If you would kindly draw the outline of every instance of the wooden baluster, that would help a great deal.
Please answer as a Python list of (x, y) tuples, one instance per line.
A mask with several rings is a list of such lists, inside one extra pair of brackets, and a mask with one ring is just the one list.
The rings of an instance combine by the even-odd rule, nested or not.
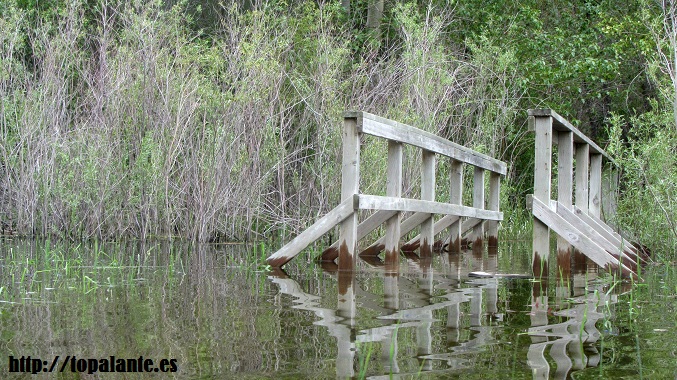
[[(557, 200), (565, 207), (571, 210), (572, 206), (573, 198), (572, 194), (573, 190), (573, 132), (561, 131), (557, 132), (558, 146), (558, 191)], [(557, 238), (557, 253), (558, 275), (561, 275), (563, 279), (569, 279), (571, 270), (571, 246), (566, 240), (559, 236)]]
[[(422, 150), (422, 162), (421, 185), (421, 200), (435, 201), (435, 164), (436, 158), (434, 153), (426, 150)], [(429, 218), (421, 224), (420, 243), (420, 257), (430, 257), (432, 256), (434, 237), (434, 221), (432, 213)]]
[(593, 154), (590, 158), (590, 171), (589, 194), (589, 202), (588, 207), (590, 215), (599, 218), (601, 214), (600, 210), (601, 206), (601, 193), (602, 171), (602, 154)]
[[(490, 172), (489, 187), (489, 202), (488, 209), (494, 211), (499, 211), (500, 203), (500, 184), (501, 178), (500, 174), (493, 172)], [(498, 243), (498, 221), (489, 221), (487, 224), (487, 231), (488, 247), (497, 247)]]
[[(536, 116), (534, 121), (535, 137), (535, 160), (534, 183), (534, 197), (547, 205), (550, 205), (551, 189), (551, 176), (552, 140), (553, 122), (551, 116), (541, 117)], [(548, 226), (536, 218), (533, 218), (533, 273), (536, 278), (547, 277), (548, 273), (549, 241), (549, 230)]]
[[(473, 207), (480, 209), (485, 209), (485, 194), (484, 173), (484, 169), (478, 167), (474, 167), (473, 188)], [(472, 248), (474, 254), (480, 256), (482, 253), (482, 248), (484, 231), (484, 227), (483, 223), (478, 223), (473, 229), (470, 239), (473, 245)]]
[[(463, 181), (463, 162), (451, 159), (450, 166), (450, 204), (462, 205)], [(451, 225), (449, 229), (450, 233), (449, 244), (449, 253), (460, 253), (462, 241), (461, 231), (462, 225), (462, 221), (460, 218), (458, 221)]]
[[(342, 176), (341, 197), (343, 201), (350, 197), (354, 197), (359, 191), (360, 163), (360, 138), (357, 128), (357, 120), (354, 118), (344, 118), (343, 141)], [(356, 210), (351, 215), (341, 222), (340, 226), (338, 267), (340, 271), (352, 271), (356, 263), (357, 232), (358, 220)]]
[[(388, 140), (388, 158), (387, 177), (386, 196), (400, 198), (402, 191), (402, 164), (403, 148), (402, 144), (395, 141)], [(385, 260), (386, 270), (390, 272), (398, 272), (399, 260), (399, 254), (400, 224), (401, 213), (399, 212), (386, 221), (385, 250)]]

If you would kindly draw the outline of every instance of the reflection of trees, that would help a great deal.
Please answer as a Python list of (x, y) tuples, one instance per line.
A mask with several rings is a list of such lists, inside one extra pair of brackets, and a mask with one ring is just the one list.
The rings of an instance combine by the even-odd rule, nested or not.
[[(410, 254), (398, 276), (387, 276), (379, 269), (347, 276), (332, 270), (296, 272), (292, 278), (254, 272), (252, 257), (228, 251), (242, 248), (172, 244), (131, 245), (104, 245), (96, 266), (93, 258), (65, 269), (45, 271), (45, 261), (27, 268), (30, 280), (12, 285), (25, 268), (8, 266), (7, 251), (1, 251), (0, 280), (4, 287), (3, 300), (11, 293), (16, 304), (0, 303), (0, 349), (9, 354), (44, 356), (60, 355), (138, 357), (176, 357), (184, 377), (217, 377), (222, 374), (266, 376), (279, 373), (307, 377), (323, 374), (328, 378), (358, 376), (356, 366), (369, 350), (373, 351), (367, 368), (370, 375), (450, 372), (455, 373), (482, 367), (484, 377), (495, 378), (511, 366), (522, 376), (531, 376), (531, 368), (544, 376), (565, 377), (567, 372), (595, 365), (599, 359), (593, 344), (600, 336), (594, 326), (607, 299), (601, 288), (597, 288), (598, 299), (579, 289), (590, 278), (572, 277), (569, 293), (577, 305), (541, 303), (540, 323), (533, 323), (526, 311), (532, 282), (468, 277), (468, 271), (484, 270), (492, 272), (503, 265), (491, 251), (484, 258), (467, 252), (426, 260)], [(38, 245), (12, 248), (28, 251), (24, 256), (37, 263), (43, 255)], [(516, 333), (529, 331), (531, 341), (516, 337)], [(557, 370), (544, 365), (555, 362)], [(98, 285), (83, 280), (85, 275)]]
[[(106, 357), (113, 355), (119, 358), (177, 358), (182, 377), (213, 376), (220, 374), (272, 373), (285, 368), (313, 373), (322, 372), (326, 362), (302, 359), (303, 352), (315, 352), (324, 357), (336, 354), (324, 351), (331, 343), (325, 332), (299, 323), (295, 311), (277, 307), (264, 274), (255, 273), (250, 266), (256, 261), (231, 252), (242, 247), (221, 248), (211, 245), (189, 245), (176, 243), (148, 244), (102, 244), (99, 248), (104, 253), (95, 259), (90, 247), (80, 247), (83, 260), (71, 256), (70, 247), (51, 247), (65, 255), (67, 261), (58, 267), (53, 263), (38, 262), (37, 258), (44, 256), (39, 244), (16, 245), (12, 249), (25, 259), (15, 267), (7, 267), (7, 251), (1, 251), (0, 280), (4, 289), (0, 301), (10, 296), (15, 303), (0, 303), (0, 349), (9, 355), (30, 355), (47, 358), (56, 355), (76, 355), (80, 358)], [(31, 281), (16, 283), (25, 269), (32, 274)], [(294, 331), (281, 340), (284, 331)], [(26, 256), (32, 264), (26, 267)]]

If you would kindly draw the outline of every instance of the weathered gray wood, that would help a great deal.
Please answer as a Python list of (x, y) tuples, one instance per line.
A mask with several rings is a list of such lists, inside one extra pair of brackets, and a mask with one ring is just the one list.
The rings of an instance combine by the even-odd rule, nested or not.
[[(569, 131), (557, 131), (558, 149), (558, 192), (557, 199), (564, 207), (573, 208), (573, 159), (574, 155), (573, 132)], [(570, 253), (571, 246), (562, 237), (557, 236), (557, 247), (558, 263), (565, 274), (570, 272)]]
[[(484, 173), (484, 169), (477, 167), (474, 168), (473, 187), (473, 207), (479, 209), (485, 209), (485, 192)], [(474, 242), (483, 240), (484, 231), (483, 224), (482, 224), (475, 227), (469, 239), (470, 241)]]
[(628, 256), (632, 262), (639, 263), (646, 263), (646, 261), (640, 256), (636, 254), (637, 248), (631, 243), (622, 238), (622, 236), (617, 233), (601, 220), (595, 217), (589, 215), (582, 210), (574, 206), (574, 213), (584, 222), (596, 230), (600, 234), (603, 236), (615, 246), (622, 249), (626, 256)]
[[(460, 217), (456, 215), (446, 215), (436, 222), (433, 227), (433, 235), (436, 235), (442, 232), (442, 231), (458, 221), (459, 221)], [(401, 249), (405, 251), (411, 251), (417, 249), (420, 243), (419, 240), (422, 235), (417, 235), (402, 246)]]
[(485, 222), (485, 220), (477, 218), (469, 218), (465, 220), (464, 220), (461, 226), (461, 230), (462, 234), (464, 234), (472, 229), (474, 229), (477, 225)]
[(593, 154), (590, 158), (589, 205), (588, 207), (590, 215), (600, 218), (601, 202), (602, 167), (602, 155), (598, 154)]
[[(532, 201), (532, 214), (545, 225), (550, 227), (558, 234), (564, 237), (569, 243), (588, 257), (601, 267), (607, 269), (619, 269), (618, 262), (608, 253), (593, 240), (570, 224), (569, 222), (548, 207), (537, 198), (533, 196)], [(624, 275), (635, 276), (635, 274), (626, 267), (622, 266), (621, 270)]]
[[(435, 153), (426, 150), (422, 150), (422, 161), (421, 184), (421, 199), (427, 201), (435, 201)], [(430, 217), (421, 224), (421, 234), (420, 252), (421, 257), (431, 257), (433, 252), (434, 232), (434, 220), (432, 214)]]
[(636, 261), (624, 253), (620, 246), (614, 244), (594, 228), (594, 225), (586, 223), (583, 219), (578, 217), (574, 212), (557, 201), (556, 208), (556, 213), (566, 220), (568, 222), (575, 228), (583, 233), (608, 253), (612, 255), (620, 267), (624, 267), (629, 271), (635, 273), (627, 266)]
[[(353, 118), (345, 118), (342, 139), (343, 137), (342, 174), (341, 197), (342, 201), (348, 199), (359, 193), (360, 163), (360, 138), (357, 129), (357, 120)], [(356, 212), (354, 213), (341, 222), (339, 237), (339, 270), (353, 270), (356, 263), (356, 256), (358, 216)]]
[[(476, 226), (481, 223), (490, 222), (483, 219), (473, 218), (468, 218), (462, 221), (461, 221), (459, 217), (459, 220), (453, 223), (458, 224), (461, 231), (461, 236), (465, 235), (468, 231), (472, 230)], [(451, 240), (446, 240), (443, 245), (447, 244), (451, 244)], [(463, 241), (463, 239), (460, 240)]]
[(268, 258), (267, 263), (273, 267), (281, 267), (300, 253), (300, 252), (333, 228), (338, 224), (347, 219), (355, 213), (356, 198), (348, 197), (342, 203), (312, 225)]
[[(449, 203), (457, 205), (462, 205), (463, 181), (463, 162), (452, 159), (450, 163), (450, 196)], [(461, 223), (452, 224), (449, 230), (449, 251), (452, 253), (460, 253), (461, 249)]]
[(499, 211), (495, 211), (479, 209), (472, 207), (444, 203), (405, 198), (398, 198), (360, 194), (358, 195), (359, 201), (358, 207), (361, 209), (372, 209), (402, 211), (419, 212), (434, 214), (452, 214), (454, 215), (500, 221), (503, 217), (503, 213)]
[[(500, 182), (501, 178), (499, 174), (490, 171), (489, 184), (489, 192), (488, 209), (494, 211), (499, 211), (500, 203)], [(495, 221), (489, 221), (487, 224), (487, 234), (490, 246), (497, 244), (498, 232), (498, 227), (499, 223)]]
[(566, 207), (571, 208), (573, 200), (572, 194), (573, 190), (573, 158), (574, 154), (573, 147), (573, 132), (564, 131), (556, 133), (559, 141), (558, 148), (558, 195), (557, 200)]
[[(552, 126), (553, 122), (551, 117), (535, 117), (534, 123), (535, 133), (535, 160), (534, 183), (534, 198), (545, 204), (549, 203), (551, 196), (551, 173), (552, 169), (551, 165), (552, 149)], [(547, 276), (547, 264), (549, 257), (550, 246), (549, 243), (550, 236), (548, 226), (539, 219), (534, 217), (533, 226), (533, 240), (532, 261), (535, 275), (541, 275), (543, 270)]]
[(606, 165), (603, 167), (602, 190), (601, 218), (605, 220), (607, 224), (610, 224), (610, 227), (614, 228), (616, 227), (609, 222), (614, 220), (617, 213), (617, 205), (619, 193), (619, 170), (618, 170), (610, 165)]
[[(346, 216), (341, 215), (339, 240), (333, 244), (321, 255), (321, 259), (333, 261), (338, 255), (340, 271), (351, 271), (355, 266), (355, 252), (358, 241), (385, 221), (387, 234), (382, 240), (388, 253), (385, 265), (399, 262), (399, 239), (403, 235), (400, 221), (401, 211), (413, 211), (416, 218), (409, 218), (410, 222), (418, 218), (424, 219), (420, 224), (424, 238), (423, 251), (431, 252), (437, 225), (433, 219), (433, 214), (455, 215), (456, 219), (463, 217), (486, 219), (495, 221), (502, 220), (503, 216), (498, 210), (500, 175), (507, 173), (505, 163), (416, 128), (363, 112), (347, 113), (344, 122), (341, 196), (344, 202), (352, 203), (352, 211)], [(387, 197), (369, 196), (359, 196), (360, 166), (360, 133), (366, 133), (389, 140), (389, 151), (387, 181)], [(401, 199), (402, 183), (402, 143), (413, 145), (423, 149), (422, 184), (422, 200)], [(327, 223), (337, 217), (335, 209), (333, 211), (268, 259), (272, 266), (280, 267), (322, 234), (326, 233)], [(435, 202), (435, 153), (452, 158), (451, 195), (452, 204)], [(463, 163), (475, 165), (475, 176), (474, 207), (462, 206)], [(484, 210), (484, 170), (491, 170), (492, 195), (496, 210)], [(359, 225), (355, 206), (364, 209), (378, 209), (376, 213)], [(457, 223), (451, 229), (460, 244), (462, 229), (466, 224)], [(480, 232), (483, 228), (482, 223), (473, 223)], [(447, 225), (448, 217), (441, 220)]]
[(575, 204), (579, 209), (583, 210), (587, 213), (588, 212), (589, 168), (589, 144), (577, 144), (576, 147), (575, 184)]
[[(430, 218), (430, 213), (417, 212), (413, 214), (404, 220), (400, 225), (400, 238), (410, 232), (426, 220)], [(359, 254), (362, 256), (370, 256), (377, 255), (380, 251), (384, 249), (385, 245), (385, 237), (381, 237), (367, 248)]]
[(529, 121), (529, 130), (533, 131), (534, 126), (533, 122), (534, 118), (543, 117), (552, 117), (554, 122), (552, 127), (556, 131), (569, 131), (573, 132), (574, 142), (589, 144), (591, 153), (602, 154), (609, 161), (614, 162), (612, 158), (602, 149), (598, 146), (589, 138), (572, 125), (568, 121), (551, 109), (528, 109)]
[[(388, 219), (397, 213), (396, 211), (386, 210), (380, 210), (375, 212), (357, 226), (357, 240), (360, 241), (367, 235), (383, 224)], [(339, 241), (337, 240), (318, 257), (317, 260), (324, 261), (334, 261), (338, 256)]]
[[(400, 199), (402, 191), (402, 171), (403, 147), (401, 143), (390, 140), (388, 142), (388, 162), (387, 173), (386, 194), (393, 199)], [(398, 213), (386, 221), (385, 248), (386, 255), (385, 262), (387, 267), (394, 267), (395, 263), (399, 262), (400, 219), (402, 214)]]
[(507, 165), (503, 162), (460, 145), (449, 141), (443, 138), (417, 128), (361, 111), (346, 112), (346, 117), (352, 117), (357, 119), (359, 131), (363, 133), (408, 144), (461, 161), (492, 171), (505, 175), (507, 171)]

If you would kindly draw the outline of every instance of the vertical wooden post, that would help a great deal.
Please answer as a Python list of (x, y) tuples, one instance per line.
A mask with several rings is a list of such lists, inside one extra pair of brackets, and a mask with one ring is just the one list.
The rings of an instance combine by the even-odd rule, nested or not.
[[(485, 196), (484, 173), (484, 168), (474, 167), (473, 190), (473, 207), (481, 209), (485, 209)], [(477, 253), (481, 253), (481, 247), (483, 238), (484, 228), (483, 223), (479, 223), (474, 227), (471, 235), (471, 239), (473, 246), (473, 252)]]
[[(575, 167), (575, 203), (576, 207), (586, 213), (588, 213), (588, 202), (589, 180), (589, 145), (586, 143), (575, 144), (575, 154), (576, 158)], [(574, 250), (573, 260), (574, 262), (574, 268), (585, 264), (587, 257), (576, 250)]]
[[(494, 172), (490, 172), (489, 185), (489, 194), (488, 209), (494, 211), (499, 211), (500, 201), (500, 186), (501, 174)], [(498, 221), (489, 221), (487, 230), (488, 240), (488, 247), (497, 247), (498, 243)]]
[(575, 177), (575, 204), (577, 208), (586, 211), (588, 210), (588, 194), (589, 188), (588, 184), (589, 178), (589, 145), (585, 143), (580, 144), (576, 144), (576, 154)]
[[(573, 139), (573, 132), (569, 131), (562, 131), (557, 132), (558, 146), (558, 194), (557, 199), (565, 208), (572, 209), (573, 195), (573, 158), (574, 154)], [(563, 278), (569, 278), (571, 270), (571, 246), (566, 240), (559, 236), (557, 238), (557, 253), (558, 275), (562, 275)]]
[[(462, 204), (463, 181), (463, 162), (451, 159), (450, 166), (450, 203), (460, 205)], [(461, 236), (462, 220), (460, 219), (456, 223), (452, 224), (449, 229), (450, 233), (449, 246), (449, 253), (460, 253), (461, 249)]]
[[(534, 121), (535, 137), (535, 160), (534, 183), (534, 197), (548, 206), (550, 202), (551, 192), (552, 125), (552, 116), (542, 117), (536, 116)], [(536, 278), (543, 277), (547, 277), (548, 271), (549, 241), (549, 227), (534, 217), (533, 222), (533, 273)]]
[(614, 167), (614, 165), (605, 165), (602, 180), (602, 195), (601, 214), (606, 223), (607, 224), (614, 228), (613, 222), (613, 218), (616, 214), (618, 197), (619, 181), (619, 173)]
[[(342, 174), (341, 196), (342, 201), (353, 196), (359, 192), (360, 160), (360, 138), (357, 129), (357, 120), (354, 118), (344, 118), (343, 141)], [(356, 265), (357, 229), (358, 223), (357, 212), (353, 212), (352, 215), (345, 219), (340, 225), (339, 248), (338, 267), (340, 271), (352, 271)]]
[[(402, 162), (403, 148), (402, 144), (395, 141), (388, 140), (388, 159), (387, 176), (386, 195), (390, 197), (401, 197), (402, 187)], [(399, 259), (400, 218), (401, 213), (398, 213), (386, 221), (385, 248), (385, 260), (386, 270), (396, 272), (398, 271)]]
[(600, 218), (601, 196), (602, 170), (602, 154), (592, 154), (590, 158), (589, 204), (588, 206), (590, 215)]
[[(421, 185), (421, 200), (434, 201), (435, 199), (435, 164), (436, 158), (434, 153), (426, 150), (422, 150), (422, 162)], [(429, 218), (424, 221), (421, 225), (420, 242), (420, 257), (430, 257), (432, 256), (434, 237), (434, 221), (432, 213)]]

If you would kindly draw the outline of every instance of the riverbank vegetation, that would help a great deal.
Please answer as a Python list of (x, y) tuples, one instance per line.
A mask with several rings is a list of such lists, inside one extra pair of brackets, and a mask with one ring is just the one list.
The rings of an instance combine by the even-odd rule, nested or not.
[[(533, 142), (526, 130), (526, 108), (553, 108), (612, 153), (621, 169), (617, 223), (634, 238), (668, 258), (677, 255), (677, 165), (675, 157), (677, 142), (676, 16), (674, 3), (637, 0), (621, 4), (605, 1), (448, 2), (280, 1), (216, 4), (204, 1), (162, 2), (13, 0), (0, 3), (0, 223), (3, 231), (21, 235), (108, 239), (170, 236), (205, 241), (270, 239), (295, 233), (339, 203), (342, 113), (355, 108), (411, 124), (509, 162), (509, 173), (502, 190), (502, 209), (506, 211), (505, 229), (524, 218), (524, 199), (533, 183)], [(381, 192), (385, 146), (363, 146), (364, 167), (362, 177), (364, 191)], [(407, 165), (404, 190), (416, 195), (416, 165)]]

